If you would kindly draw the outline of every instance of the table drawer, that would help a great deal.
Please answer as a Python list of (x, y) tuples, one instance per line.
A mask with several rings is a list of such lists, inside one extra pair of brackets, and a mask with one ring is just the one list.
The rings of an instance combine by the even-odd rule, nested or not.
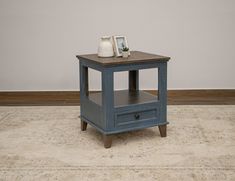
[(157, 109), (148, 109), (150, 110), (139, 111), (124, 113), (122, 113), (116, 114), (115, 121), (115, 126), (117, 127), (122, 126), (126, 126), (134, 124), (141, 124), (143, 122), (155, 119), (157, 119), (158, 112)]

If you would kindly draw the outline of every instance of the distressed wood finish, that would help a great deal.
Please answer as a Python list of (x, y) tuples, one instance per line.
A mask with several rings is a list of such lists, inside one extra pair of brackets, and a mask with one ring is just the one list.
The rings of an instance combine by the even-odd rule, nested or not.
[(124, 58), (116, 57), (106, 58), (98, 57), (97, 54), (78, 55), (77, 56), (78, 59), (83, 59), (92, 63), (97, 64), (101, 66), (114, 66), (126, 64), (126, 65), (130, 64), (130, 65), (143, 63), (158, 62), (164, 62), (169, 60), (171, 58), (169, 57), (163, 56), (146, 53), (138, 51), (131, 51), (131, 56), (127, 57), (129, 58)]
[(114, 98), (113, 75), (113, 71), (110, 69), (104, 69), (102, 72), (102, 103), (101, 108), (102, 106), (102, 111), (104, 126), (105, 130), (113, 130), (114, 128), (113, 121), (112, 123), (114, 111)]
[[(91, 125), (104, 134), (104, 148), (111, 148), (112, 139), (110, 135), (112, 134), (141, 129), (158, 125), (162, 136), (166, 135), (166, 124), (168, 124), (166, 115), (167, 101), (167, 61), (171, 58), (135, 51), (133, 51), (128, 59), (112, 57), (114, 58), (100, 58), (95, 54), (77, 56), (80, 62), (80, 94), (81, 108), (82, 130), (84, 130), (84, 121)], [(158, 68), (158, 97), (152, 95), (139, 90), (139, 69), (148, 69), (150, 68)], [(88, 94), (88, 68), (92, 68), (101, 72), (102, 78), (102, 92), (93, 94)], [(114, 72), (118, 71), (129, 71), (129, 89), (125, 91), (114, 91), (113, 78)]]
[(162, 123), (167, 122), (167, 64), (168, 63), (164, 62), (158, 67), (158, 86), (159, 84), (158, 93), (158, 98), (160, 102), (160, 119)]

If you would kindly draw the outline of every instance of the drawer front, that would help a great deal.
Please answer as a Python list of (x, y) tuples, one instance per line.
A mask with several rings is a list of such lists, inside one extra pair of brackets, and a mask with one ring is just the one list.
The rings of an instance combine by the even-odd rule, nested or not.
[(134, 125), (144, 124), (144, 122), (148, 122), (146, 121), (157, 119), (158, 112), (157, 109), (152, 109), (148, 110), (132, 112), (117, 114), (116, 113), (115, 125), (116, 127), (120, 127)]

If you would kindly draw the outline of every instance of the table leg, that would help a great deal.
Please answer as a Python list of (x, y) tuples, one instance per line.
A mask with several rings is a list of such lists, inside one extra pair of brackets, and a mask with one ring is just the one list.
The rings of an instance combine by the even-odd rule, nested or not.
[(167, 135), (167, 125), (160, 125), (159, 127), (158, 125), (161, 137), (166, 137)]
[(88, 67), (82, 65), (81, 61), (80, 64), (80, 96), (81, 98), (88, 97), (89, 93), (88, 77)]
[(81, 120), (81, 131), (85, 131), (87, 128), (87, 122)]
[(133, 70), (129, 71), (129, 91), (134, 91), (139, 90), (139, 70)]
[(162, 63), (158, 68), (158, 97), (160, 104), (160, 120), (162, 124), (167, 123), (167, 63)]
[(110, 148), (112, 144), (112, 136), (110, 135), (105, 135), (104, 133), (103, 137), (104, 143), (104, 147), (106, 148)]
[(112, 69), (107, 69), (109, 68), (102, 70), (102, 117), (104, 125), (104, 129), (107, 130), (113, 130), (114, 128), (114, 94), (113, 77), (113, 73)]

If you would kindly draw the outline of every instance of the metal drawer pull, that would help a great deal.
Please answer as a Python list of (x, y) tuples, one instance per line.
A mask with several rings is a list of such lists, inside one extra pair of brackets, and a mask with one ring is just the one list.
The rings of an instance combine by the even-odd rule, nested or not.
[(139, 119), (140, 117), (140, 115), (138, 114), (136, 114), (134, 115), (135, 119)]

